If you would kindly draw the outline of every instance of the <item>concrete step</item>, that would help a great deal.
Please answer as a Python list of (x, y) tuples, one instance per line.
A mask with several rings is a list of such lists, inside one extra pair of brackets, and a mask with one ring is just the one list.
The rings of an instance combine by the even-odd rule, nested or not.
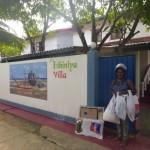
[(150, 97), (150, 90), (145, 90), (144, 93), (145, 98), (146, 97)]
[(150, 90), (150, 84), (147, 84), (146, 89), (149, 90)]
[(150, 97), (141, 97), (140, 100), (142, 102), (149, 103), (150, 105)]

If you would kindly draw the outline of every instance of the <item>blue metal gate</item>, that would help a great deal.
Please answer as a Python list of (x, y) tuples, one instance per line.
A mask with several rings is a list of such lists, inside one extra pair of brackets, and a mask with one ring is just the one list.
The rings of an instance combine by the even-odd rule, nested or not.
[[(99, 102), (99, 106), (106, 107), (108, 105), (110, 98), (111, 100), (110, 86), (113, 79), (115, 79), (116, 76), (115, 71), (115, 67), (118, 63), (122, 63), (126, 65), (127, 67), (127, 73), (126, 75), (128, 79), (132, 80), (135, 85), (135, 56), (131, 55), (133, 56), (123, 56), (105, 57), (100, 57), (100, 84), (100, 89), (99, 96), (100, 100)], [(131, 133), (135, 132), (135, 122), (130, 122), (129, 125), (129, 132)], [(116, 128), (116, 126), (114, 124), (110, 123), (106, 123), (105, 125), (111, 128)]]

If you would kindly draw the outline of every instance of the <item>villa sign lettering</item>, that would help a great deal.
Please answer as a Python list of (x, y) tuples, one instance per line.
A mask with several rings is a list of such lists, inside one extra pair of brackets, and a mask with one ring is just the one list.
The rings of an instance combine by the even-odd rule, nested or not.
[(75, 69), (77, 68), (77, 63), (71, 62), (70, 60), (62, 61), (51, 59), (50, 58), (50, 63), (52, 63), (53, 71), (54, 69), (53, 74), (55, 78), (67, 78), (67, 74), (66, 70), (69, 70), (67, 71), (71, 72)]

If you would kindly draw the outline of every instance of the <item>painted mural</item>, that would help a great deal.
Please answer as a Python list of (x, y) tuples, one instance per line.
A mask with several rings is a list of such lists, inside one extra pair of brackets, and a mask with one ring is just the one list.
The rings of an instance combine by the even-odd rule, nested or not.
[(14, 64), (10, 65), (10, 93), (15, 94), (21, 95), (29, 97), (37, 98), (40, 99), (47, 100), (47, 62), (38, 62), (36, 63), (32, 63), (18, 64)]

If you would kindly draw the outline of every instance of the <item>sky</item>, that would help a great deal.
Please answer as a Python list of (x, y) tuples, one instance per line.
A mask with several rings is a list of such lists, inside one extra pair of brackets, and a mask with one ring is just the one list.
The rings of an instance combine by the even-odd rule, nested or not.
[[(12, 21), (7, 21), (6, 24), (10, 26), (15, 32), (16, 35), (22, 38), (23, 37), (25, 37), (25, 33), (23, 32), (23, 28), (21, 23)], [(64, 20), (59, 20), (59, 21), (51, 26), (51, 30), (53, 30), (65, 28), (70, 28), (71, 27), (71, 23), (67, 22), (62, 21)]]
[[(9, 25), (10, 28), (13, 29), (11, 30), (12, 33), (14, 33), (13, 31), (15, 31), (15, 33), (17, 36), (22, 37), (23, 36), (23, 28), (22, 28), (22, 25), (19, 22), (14, 22), (14, 21), (6, 21), (6, 24)], [(12, 30), (14, 30), (12, 31)]]
[(16, 79), (25, 78), (27, 74), (31, 71), (35, 73), (40, 77), (38, 78), (47, 78), (47, 63), (45, 62), (35, 62), (37, 63), (32, 63), (18, 64), (14, 64), (10, 65), (10, 78), (11, 80), (15, 78)]

